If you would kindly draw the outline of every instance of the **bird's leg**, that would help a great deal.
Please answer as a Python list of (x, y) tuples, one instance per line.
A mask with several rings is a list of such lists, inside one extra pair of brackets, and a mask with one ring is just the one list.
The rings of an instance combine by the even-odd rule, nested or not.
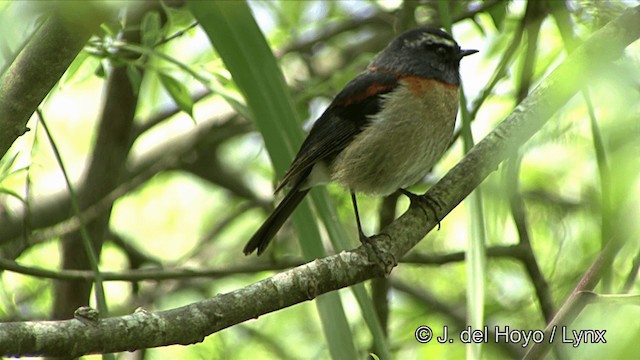
[(401, 193), (409, 198), (412, 206), (418, 206), (425, 211), (425, 216), (429, 217), (424, 209), (425, 207), (431, 210), (437, 222), (438, 226), (437, 230), (440, 230), (441, 225), (440, 224), (440, 219), (435, 208), (440, 206), (436, 200), (427, 195), (421, 196), (404, 189), (398, 189)]
[[(397, 265), (397, 261), (391, 253), (380, 249), (372, 243), (371, 239), (364, 234), (360, 220), (356, 197), (355, 193), (352, 190), (351, 196), (355, 214), (359, 236), (361, 242), (366, 250), (368, 259), (377, 264), (386, 276), (388, 276), (393, 268)], [(389, 237), (390, 239), (390, 236), (386, 234), (380, 234)]]
[(369, 237), (366, 236), (363, 232), (359, 214), (356, 197), (355, 193), (352, 190), (351, 195), (351, 197), (355, 214), (357, 225), (359, 236), (360, 241), (364, 244), (368, 244), (369, 242)]

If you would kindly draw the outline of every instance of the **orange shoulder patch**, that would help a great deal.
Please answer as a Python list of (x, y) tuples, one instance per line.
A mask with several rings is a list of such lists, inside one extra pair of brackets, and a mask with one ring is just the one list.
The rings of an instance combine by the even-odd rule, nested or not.
[(422, 96), (428, 91), (432, 90), (434, 86), (439, 86), (449, 90), (457, 90), (458, 86), (453, 84), (449, 84), (438, 80), (425, 78), (417, 76), (405, 76), (400, 79), (401, 82), (405, 84), (412, 93), (418, 96)]

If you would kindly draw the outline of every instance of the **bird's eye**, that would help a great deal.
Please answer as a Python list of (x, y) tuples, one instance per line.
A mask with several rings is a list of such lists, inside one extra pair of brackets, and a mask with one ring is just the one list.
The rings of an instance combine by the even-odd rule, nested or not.
[(447, 52), (445, 48), (440, 46), (436, 48), (436, 53), (437, 51), (438, 55), (442, 56), (446, 55)]

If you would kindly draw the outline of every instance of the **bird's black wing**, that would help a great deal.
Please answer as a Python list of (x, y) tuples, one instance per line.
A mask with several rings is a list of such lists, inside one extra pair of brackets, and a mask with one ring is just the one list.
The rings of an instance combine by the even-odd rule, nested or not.
[(310, 172), (310, 168), (319, 161), (331, 160), (351, 142), (353, 138), (364, 129), (370, 120), (370, 116), (376, 114), (380, 109), (381, 95), (390, 92), (397, 86), (398, 77), (393, 73), (368, 70), (358, 76), (346, 85), (344, 89), (336, 96), (330, 105), (315, 123), (303, 143), (291, 166), (276, 189), (276, 192), (293, 181), (295, 183), (302, 181), (301, 177), (306, 177)]

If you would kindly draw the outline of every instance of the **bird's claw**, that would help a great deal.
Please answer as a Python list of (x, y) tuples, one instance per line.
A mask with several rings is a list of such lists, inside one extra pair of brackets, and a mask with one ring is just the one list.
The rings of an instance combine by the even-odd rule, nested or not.
[(427, 213), (425, 208), (428, 208), (433, 214), (436, 220), (438, 225), (437, 230), (439, 231), (441, 227), (440, 218), (437, 213), (436, 207), (441, 208), (440, 204), (434, 199), (427, 194), (423, 195), (418, 195), (404, 189), (400, 189), (401, 193), (409, 198), (412, 207), (417, 207), (423, 210), (423, 211), (428, 219), (429, 215)]

